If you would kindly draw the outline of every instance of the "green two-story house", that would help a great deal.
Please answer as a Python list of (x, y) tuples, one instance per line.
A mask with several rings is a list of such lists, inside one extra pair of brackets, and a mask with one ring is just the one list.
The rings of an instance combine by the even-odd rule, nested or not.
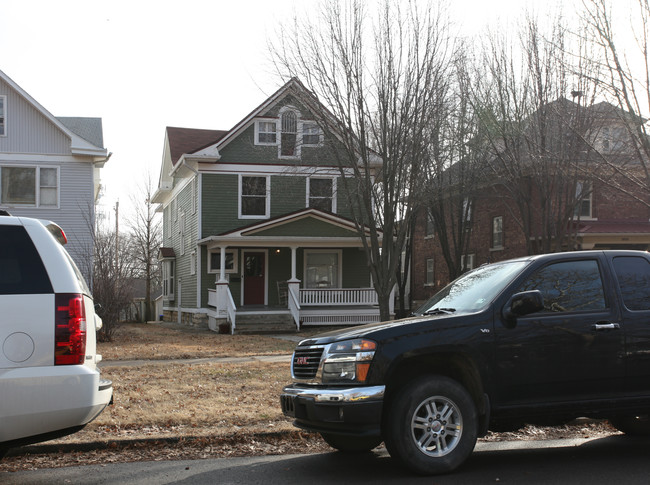
[(163, 213), (163, 246), (160, 250), (163, 278), (163, 307), (165, 320), (202, 325), (234, 332), (253, 322), (263, 326), (290, 325), (293, 329), (305, 325), (351, 324), (372, 322), (379, 319), (376, 294), (372, 287), (367, 261), (341, 178), (345, 174), (333, 156), (333, 140), (327, 139), (304, 101), (309, 95), (297, 80), (292, 79), (229, 131), (167, 127), (159, 186), (153, 199)]

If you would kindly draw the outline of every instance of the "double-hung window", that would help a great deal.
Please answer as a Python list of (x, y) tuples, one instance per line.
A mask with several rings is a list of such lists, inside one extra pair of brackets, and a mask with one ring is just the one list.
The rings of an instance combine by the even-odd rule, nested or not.
[(261, 120), (256, 122), (256, 144), (261, 145), (275, 145), (277, 142), (277, 126), (275, 120)]
[(7, 102), (6, 101), (7, 97), (2, 95), (0, 95), (0, 136), (6, 136), (6, 106)]
[(318, 146), (321, 142), (321, 132), (319, 127), (317, 123), (313, 122), (303, 122), (302, 129), (302, 146)]
[(593, 190), (590, 182), (586, 181), (579, 181), (576, 183), (574, 217), (579, 218), (592, 218), (592, 196)]
[(432, 286), (435, 284), (434, 273), (434, 260), (435, 259), (431, 258), (430, 259), (426, 259), (425, 272), (425, 286)]
[(247, 176), (241, 175), (239, 179), (239, 218), (268, 218), (270, 209), (269, 205), (269, 178), (266, 176)]
[(331, 212), (336, 212), (336, 201), (334, 196), (335, 190), (335, 180), (331, 178), (308, 178), (308, 208), (315, 208)]
[(3, 205), (12, 206), (57, 207), (59, 195), (59, 179), (58, 168), (48, 167), (4, 166), (0, 166), (0, 201)]
[(170, 300), (174, 300), (175, 266), (175, 259), (167, 259), (162, 262), (162, 273), (163, 295)]
[(503, 248), (504, 241), (503, 222), (503, 216), (496, 216), (498, 217), (493, 217), (492, 222), (492, 249), (499, 248)]

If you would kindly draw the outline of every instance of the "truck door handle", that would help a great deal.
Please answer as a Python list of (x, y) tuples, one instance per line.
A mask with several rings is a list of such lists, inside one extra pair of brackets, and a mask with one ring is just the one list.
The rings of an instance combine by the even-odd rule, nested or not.
[(600, 322), (592, 325), (592, 330), (597, 331), (618, 330), (620, 329), (620, 325), (618, 323)]

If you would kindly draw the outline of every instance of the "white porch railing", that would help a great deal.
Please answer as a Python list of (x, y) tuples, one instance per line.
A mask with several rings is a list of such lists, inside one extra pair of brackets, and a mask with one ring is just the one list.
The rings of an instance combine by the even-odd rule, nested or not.
[(337, 306), (350, 305), (378, 305), (377, 294), (373, 288), (358, 288), (344, 289), (340, 288), (336, 289), (327, 288), (319, 289), (314, 288), (310, 289), (300, 289), (300, 306), (329, 306), (333, 305)]
[(217, 307), (217, 290), (215, 289), (208, 289), (208, 305), (213, 307)]
[(227, 285), (222, 285), (214, 289), (208, 289), (208, 305), (216, 308), (218, 317), (222, 318), (225, 317), (230, 324), (231, 329), (231, 333), (234, 333), (236, 325), (236, 307), (230, 290)]
[(289, 286), (288, 291), (288, 307), (298, 330), (300, 330), (300, 313), (301, 307), (295, 289)]
[(236, 322), (236, 307), (230, 290), (226, 285), (227, 295), (227, 318), (230, 323), (231, 330), (231, 334), (234, 334), (235, 330)]

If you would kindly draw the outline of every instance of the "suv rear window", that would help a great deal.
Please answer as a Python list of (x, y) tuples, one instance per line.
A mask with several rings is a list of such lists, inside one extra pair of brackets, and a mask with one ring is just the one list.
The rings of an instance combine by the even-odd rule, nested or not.
[(0, 225), (0, 294), (8, 295), (17, 294), (40, 294), (53, 293), (52, 286), (39, 254), (24, 227), (20, 226)]

